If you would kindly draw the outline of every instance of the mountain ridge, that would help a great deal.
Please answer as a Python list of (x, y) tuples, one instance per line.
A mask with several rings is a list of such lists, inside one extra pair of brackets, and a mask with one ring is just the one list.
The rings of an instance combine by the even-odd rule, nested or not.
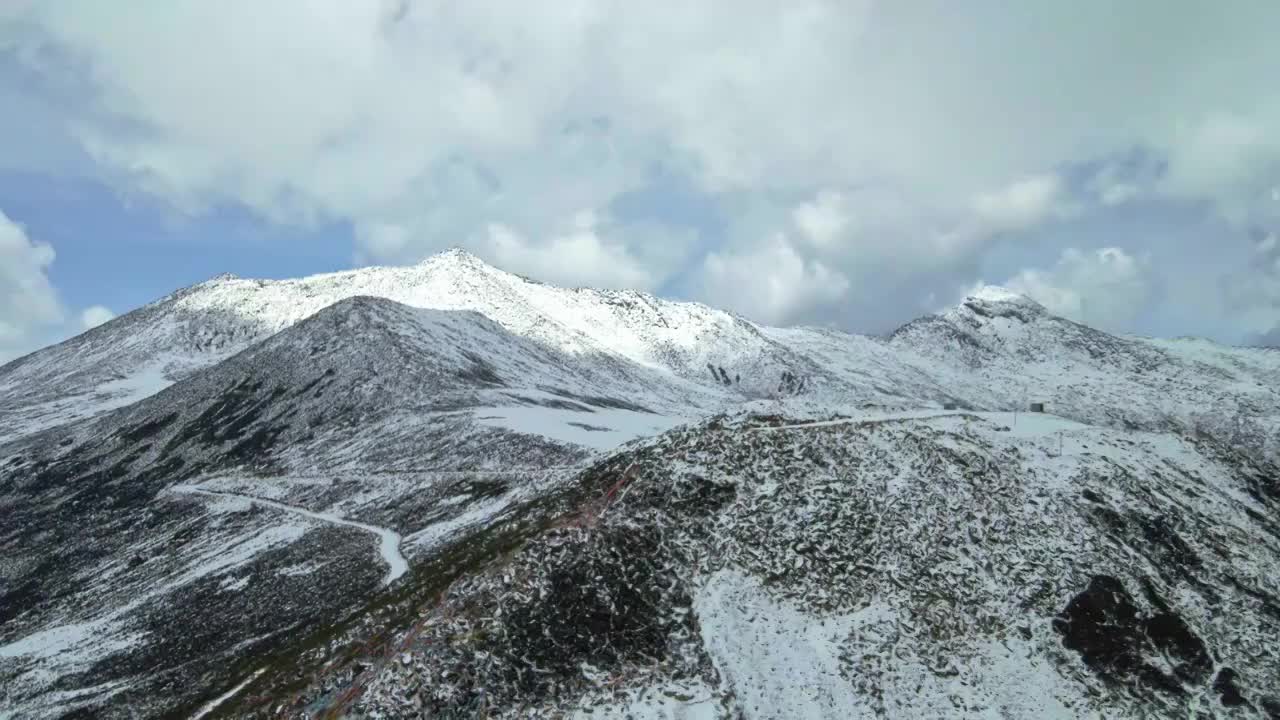
[[(710, 717), (782, 717), (796, 702), (835, 719), (841, 708), (795, 694), (812, 679), (830, 692), (881, 716), (927, 684), (931, 711), (946, 715), (952, 667), (934, 661), (943, 649), (982, 686), (952, 710), (1002, 707), (1016, 717), (1035, 717), (1034, 704), (999, 692), (999, 678), (1043, 684), (1065, 718), (1099, 697), (1104, 716), (1182, 716), (1184, 694), (1242, 696), (1261, 713), (1280, 692), (1266, 681), (1274, 659), (1248, 656), (1280, 601), (1249, 568), (1280, 567), (1274, 518), (1280, 496), (1280, 355), (1247, 349), (1115, 336), (1055, 316), (1039, 304), (990, 287), (880, 338), (825, 329), (765, 327), (723, 311), (627, 291), (568, 289), (532, 283), (457, 251), (413, 267), (365, 269), (285, 281), (215, 277), (0, 370), (0, 704), (0, 710), (35, 717), (183, 715), (223, 697), (215, 712), (237, 717), (309, 716), (352, 708), (383, 718), (469, 712), (500, 696), (508, 717), (523, 686), (534, 716), (661, 717), (719, 707)], [(861, 569), (827, 540), (841, 538), (865, 556), (901, 553), (911, 546), (982, 578), (992, 562), (1043, 566), (1030, 635), (948, 621), (901, 590), (889, 563)], [(844, 594), (875, 585), (903, 607), (960, 644), (910, 639), (897, 647), (914, 658), (903, 675), (851, 654), (853, 635), (827, 637), (824, 623), (855, 607), (821, 594), (819, 559)], [(1067, 652), (1093, 635), (1070, 629), (1081, 605), (1106, 601), (1125, 627), (1125, 644), (1101, 660)], [(1014, 616), (1021, 586), (968, 587), (986, 618)], [(1151, 623), (1166, 622), (1190, 639), (1182, 656), (1141, 637)], [(1035, 527), (1017, 538), (1056, 537), (1050, 551), (1008, 546), (991, 523)], [(455, 650), (436, 655), (412, 645), (425, 617)], [(791, 658), (806, 675), (766, 674), (746, 658)], [(442, 604), (492, 619), (475, 625), (432, 614)], [(797, 649), (816, 632), (830, 651), (817, 665)], [(927, 517), (951, 523), (946, 545), (927, 540)], [(950, 592), (923, 564), (915, 582), (935, 595)], [(615, 603), (642, 609), (653, 625), (630, 625)], [(493, 672), (487, 695), (460, 679)], [(1125, 552), (1156, 558), (1137, 575)], [(1029, 667), (988, 642), (1015, 643)], [(750, 607), (781, 645), (736, 606)], [(422, 677), (453, 677), (427, 693)], [(1046, 400), (1051, 414), (1018, 412)], [(977, 542), (955, 518), (971, 516)], [(678, 697), (718, 697), (705, 707)], [(988, 660), (1014, 673), (986, 672)]]
[[(559, 288), (529, 281), (492, 267), (462, 249), (452, 249), (406, 267), (362, 268), (292, 280), (259, 280), (220, 276), (180, 290), (88, 332), (0, 367), (0, 441), (14, 437), (13, 428), (47, 426), (129, 403), (196, 370), (219, 361), (345, 297), (367, 295), (385, 297), (411, 306), (480, 311), (511, 331), (566, 351), (611, 354), (705, 385), (724, 385), (723, 367), (743, 400), (776, 395), (781, 375), (821, 376), (821, 369), (774, 338), (795, 337), (805, 328), (771, 328), (702, 304), (667, 300), (641, 292)], [(885, 338), (912, 373), (938, 374), (929, 362), (912, 356), (938, 349), (929, 345), (953, 341), (974, 345), (973, 307), (1007, 318), (1019, 313), (1040, 318), (1052, 317), (1040, 304), (999, 287), (985, 286), (943, 312), (906, 323)], [(902, 340), (920, 328), (943, 321), (952, 327), (918, 347)], [(54, 385), (60, 377), (60, 395), (78, 397), (75, 408), (21, 389)], [(830, 329), (815, 329), (811, 332), (850, 346), (868, 347), (863, 336)], [(915, 401), (945, 402), (950, 393), (938, 387), (904, 393)], [(830, 392), (859, 394), (858, 388), (839, 387), (839, 378), (813, 378), (825, 382)], [(1214, 345), (1215, 352), (1249, 354), (1248, 349)]]

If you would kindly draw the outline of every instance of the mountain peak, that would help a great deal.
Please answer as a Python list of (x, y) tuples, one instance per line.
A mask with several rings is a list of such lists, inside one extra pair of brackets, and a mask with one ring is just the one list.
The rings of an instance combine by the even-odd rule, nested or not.
[(983, 284), (970, 291), (965, 298), (966, 301), (974, 300), (992, 303), (1009, 303), (1038, 308), (1042, 306), (1026, 295), (1002, 286)]
[(447, 263), (482, 268), (492, 267), (476, 255), (458, 246), (452, 247), (423, 259), (421, 264), (432, 264)]

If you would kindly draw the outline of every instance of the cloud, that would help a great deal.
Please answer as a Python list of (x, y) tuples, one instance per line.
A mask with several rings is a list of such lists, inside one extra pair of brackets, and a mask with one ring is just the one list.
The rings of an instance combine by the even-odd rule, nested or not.
[(785, 233), (812, 249), (814, 253), (854, 272), (906, 274), (939, 267), (963, 265), (984, 252), (1002, 236), (1016, 236), (1065, 213), (1060, 180), (1051, 175), (1023, 179), (997, 190), (979, 194), (968, 206), (945, 210), (922, 203), (906, 189), (882, 184), (840, 189), (826, 187), (792, 207), (788, 223), (777, 222), (769, 230)]
[(49, 278), (49, 270), (56, 258), (56, 253), (49, 244), (32, 241), (24, 227), (0, 211), (0, 364), (73, 334), (95, 327), (115, 317), (112, 311), (101, 305), (90, 306), (74, 317), (69, 317), (59, 293)]
[(363, 225), (357, 229), (357, 243), (374, 258), (388, 258), (397, 256), (408, 247), (410, 240), (410, 233), (405, 227), (391, 223), (377, 222)]
[(1106, 209), (1123, 205), (1151, 194), (1162, 179), (1166, 171), (1164, 164), (1158, 162), (1147, 153), (1132, 152), (1102, 163), (1082, 185), (1083, 194)]
[[(422, 180), (460, 157), (478, 159), (504, 179), (547, 148), (578, 149), (611, 160), (592, 171), (595, 176), (641, 174), (659, 156), (675, 157), (711, 190), (812, 187), (852, 179), (892, 179), (940, 203), (952, 203), (1070, 162), (1145, 145), (1169, 154), (1177, 187), (1216, 192), (1264, 166), (1262, 161), (1243, 162), (1253, 148), (1272, 154), (1280, 110), (1268, 99), (1279, 51), (1263, 28), (1273, 27), (1278, 11), (1264, 3), (1169, 13), (1160, 2), (1084, 2), (1066, 8), (978, 3), (963, 16), (941, 24), (928, 5), (810, 0), (783, 5), (710, 0), (677, 8), (574, 0), (547, 9), (481, 0), (463, 5), (389, 0), (352, 4), (313, 1), (152, 3), (129, 12), (87, 1), (28, 4), (6, 35), (41, 73), (89, 71), (98, 106), (74, 121), (81, 138), (101, 159), (178, 198), (233, 197), (276, 211), (309, 209), (340, 214), (382, 213), (411, 200)], [(1231, 159), (1215, 167), (1212, 148), (1229, 148)], [(1043, 189), (1032, 184), (1021, 199), (1033, 203)], [(75, 62), (51, 62), (59, 51)], [(887, 51), (908, 44), (910, 54)]]
[(1161, 189), (1176, 196), (1210, 200), (1224, 217), (1234, 222), (1246, 224), (1260, 219), (1280, 220), (1280, 204), (1274, 197), (1276, 184), (1280, 179), (1280, 134), (1271, 123), (1280, 120), (1280, 112), (1266, 116), (1237, 114), (1218, 111), (1190, 123), (1180, 123), (1175, 138), (1169, 149), (1169, 171), (1161, 184)]
[[(948, 213), (920, 203), (911, 193), (889, 185), (829, 186), (803, 198), (784, 211), (770, 213), (771, 205), (748, 206), (730, 231), (735, 240), (730, 246), (709, 251), (690, 293), (770, 323), (838, 324), (863, 332), (883, 332), (935, 308), (939, 288), (958, 287), (978, 272), (983, 255), (1000, 241), (1022, 242), (1038, 226), (1065, 215), (1059, 178), (1047, 176), (1024, 179), (987, 194), (983, 201), (958, 207)], [(751, 243), (751, 236), (766, 240)]]
[(792, 213), (793, 222), (802, 235), (819, 248), (831, 248), (850, 223), (849, 211), (842, 193), (832, 190), (824, 190), (819, 192), (813, 200), (801, 203)]
[(1100, 199), (1103, 204), (1109, 206), (1121, 205), (1136, 197), (1140, 194), (1140, 189), (1134, 184), (1122, 182), (1115, 182), (1104, 187), (1099, 190)]
[(1252, 335), (1248, 339), (1246, 344), (1267, 347), (1280, 348), (1280, 324), (1278, 324), (1269, 331)]
[(1048, 270), (1025, 269), (1004, 283), (1005, 287), (1034, 299), (1055, 314), (1102, 329), (1125, 332), (1132, 330), (1133, 321), (1148, 305), (1152, 298), (1153, 289), (1147, 259), (1135, 257), (1116, 247), (1109, 247), (1090, 252), (1069, 248), (1063, 251), (1056, 264)]
[(575, 215), (566, 231), (540, 242), (530, 240), (506, 225), (495, 223), (489, 225), (487, 236), (479, 251), (501, 268), (540, 280), (561, 285), (619, 289), (651, 289), (657, 280), (621, 243), (603, 238), (599, 219), (593, 212), (583, 211)]
[(0, 363), (34, 348), (47, 330), (63, 321), (64, 311), (55, 289), (48, 279), (48, 269), (56, 257), (52, 246), (31, 241), (22, 227), (0, 212)]
[(105, 306), (99, 305), (95, 305), (87, 308), (80, 313), (80, 321), (82, 330), (88, 330), (103, 324), (115, 318), (115, 313)]
[[(1018, 265), (1050, 267), (1073, 238), (1036, 236), (1044, 226), (1151, 202), (1207, 208), (1242, 228), (1280, 223), (1280, 105), (1273, 90), (1280, 49), (1272, 37), (1280, 8), (1264, 2), (1169, 10), (1160, 0), (1017, 4), (979, 0), (940, 21), (936, 5), (868, 0), (799, 0), (789, 3), (719, 0), (675, 5), (580, 0), (525, 6), (490, 0), (448, 4), (431, 0), (154, 2), (124, 12), (106, 2), (9, 4), (0, 23), (0, 51), (43, 87), (75, 91), (75, 102), (50, 102), (51, 118), (116, 184), (157, 194), (192, 212), (232, 201), (284, 222), (338, 220), (356, 229), (356, 262), (409, 262), (449, 245), (464, 244), (543, 277), (598, 282), (544, 260), (560, 250), (595, 259), (608, 283), (662, 288), (675, 258), (690, 258), (688, 291), (706, 291), (704, 259), (733, 264), (760, 255), (791, 258), (769, 239), (782, 232), (791, 254), (850, 283), (839, 301), (776, 302), (801, 318), (880, 324), (929, 294), (966, 282), (1003, 243), (1020, 243), (1033, 255)], [(672, 177), (735, 217), (721, 234), (690, 226), (653, 239), (634, 217), (588, 233), (565, 228), (563, 220), (583, 208), (606, 209), (656, 177)], [(1081, 182), (1071, 169), (1116, 164), (1136, 151), (1152, 159), (1150, 173), (1117, 172)], [(1218, 235), (1204, 240), (1241, 254), (1243, 237)], [(1195, 279), (1216, 292), (1218, 276)]]
[(1049, 217), (1056, 209), (1062, 193), (1060, 180), (1055, 175), (1039, 175), (1018, 180), (999, 190), (978, 195), (973, 202), (974, 212), (987, 227), (996, 232), (1022, 230), (1040, 223)]
[(840, 299), (849, 288), (849, 281), (843, 274), (814, 259), (806, 259), (786, 236), (780, 234), (749, 250), (730, 253), (712, 252), (706, 256), (702, 270), (703, 292), (712, 300), (761, 322), (778, 324), (794, 320), (816, 306), (832, 303)]
[(1276, 320), (1280, 315), (1280, 230), (1256, 235), (1247, 267), (1240, 269), (1223, 279), (1223, 288), (1227, 308), (1250, 329), (1246, 333), (1246, 342), (1261, 344), (1273, 342), (1280, 327)]

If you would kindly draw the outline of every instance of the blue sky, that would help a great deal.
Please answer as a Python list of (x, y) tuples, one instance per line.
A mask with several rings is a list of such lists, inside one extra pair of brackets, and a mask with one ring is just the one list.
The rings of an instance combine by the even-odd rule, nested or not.
[(284, 278), (348, 267), (351, 261), (352, 235), (349, 225), (341, 223), (301, 228), (271, 224), (244, 208), (233, 206), (213, 209), (195, 217), (187, 217), (142, 198), (127, 200), (109, 187), (89, 180), (53, 177), (36, 173), (0, 172), (0, 206), (12, 220), (22, 223), (30, 235), (57, 248), (58, 257), (48, 270), (49, 280), (61, 290), (65, 302), (72, 307), (100, 304), (125, 311), (224, 271), (251, 277)]
[(413, 0), (357, 2), (142, 0), (126, 11), (90, 0), (15, 1), (0, 8), (0, 308), (0, 360), (19, 355), (219, 272), (282, 278), (369, 264), (409, 264), (449, 246), (464, 246), (499, 267), (560, 284), (637, 288), (726, 307), (763, 322), (820, 324), (875, 333), (954, 302), (979, 283), (1009, 285), (1060, 313), (1116, 332), (1207, 336), (1230, 343), (1280, 341), (1280, 105), (1273, 87), (1280, 54), (1268, 30), (1280, 24), (1280, 8), (1262, 0), (1172, 10), (1163, 2), (968, 3), (819, 0), (781, 4), (720, 1), (648, 7), (581, 0), (534, 8), (495, 0), (458, 4)]

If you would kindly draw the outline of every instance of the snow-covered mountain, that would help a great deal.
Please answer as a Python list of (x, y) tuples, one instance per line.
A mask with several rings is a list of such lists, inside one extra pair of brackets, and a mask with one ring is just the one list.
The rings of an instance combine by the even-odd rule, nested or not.
[[(550, 287), (492, 267), (462, 250), (450, 250), (408, 267), (368, 268), (291, 280), (248, 280), (225, 275), (183, 290), (68, 341), (0, 367), (0, 441), (135, 402), (198, 370), (215, 364), (341, 300), (359, 296), (381, 297), (416, 308), (475, 311), (514, 334), (561, 352), (650, 371), (666, 378), (649, 387), (671, 387), (697, 409), (730, 408), (746, 400), (804, 393), (825, 404), (876, 404), (908, 407), (954, 403), (983, 410), (1012, 409), (1037, 400), (1072, 418), (1146, 428), (1172, 425), (1254, 437), (1261, 451), (1280, 428), (1280, 354), (1273, 350), (1225, 347), (1204, 341), (1117, 337), (1051, 315), (1034, 301), (998, 288), (984, 287), (952, 309), (911, 322), (885, 339), (814, 328), (770, 328), (701, 304), (665, 300), (640, 292)], [(1227, 419), (1231, 426), (1209, 428)]]
[[(637, 293), (549, 287), (494, 268), (455, 250), (410, 267), (364, 269), (278, 282), (218, 276), (0, 369), (0, 717), (187, 715), (227, 694), (211, 713), (271, 717), (355, 708), (369, 717), (577, 714), (589, 717), (790, 717), (788, 705), (818, 717), (1004, 714), (1009, 717), (1177, 716), (1239, 693), (1236, 714), (1275, 712), (1277, 658), (1260, 639), (1275, 631), (1280, 435), (1280, 352), (1219, 346), (1205, 341), (1117, 337), (1056, 317), (1029, 299), (991, 287), (881, 339), (816, 328), (769, 328), (717, 309)], [(1079, 612), (1121, 629), (1122, 643), (1099, 652)], [(1001, 686), (1034, 688), (1046, 705), (1023, 705)], [(836, 419), (796, 429), (761, 426), (807, 419)], [(1053, 416), (1011, 413), (1043, 400)], [(1151, 629), (1170, 620), (1183, 645)], [(917, 684), (926, 704), (908, 705)]]
[(1190, 438), (1099, 428), (1045, 416), (1014, 421), (1008, 413), (871, 413), (847, 419), (813, 422), (740, 418), (677, 430), (601, 461), (579, 477), (601, 501), (580, 506), (509, 556), (456, 584), (387, 642), (386, 659), (359, 676), (337, 667), (304, 693), (294, 709), (316, 700), (324, 683), (355, 683), (363, 690), (342, 707), (354, 717), (865, 718), (1275, 717), (1280, 711), (1280, 588), (1280, 487), (1275, 476), (1224, 448)]
[[(735, 315), (698, 304), (672, 302), (639, 292), (555, 288), (503, 272), (460, 250), (450, 250), (410, 267), (368, 268), (291, 280), (247, 280), (225, 275), (178, 292), (70, 340), (0, 367), (0, 440), (128, 404), (227, 357), (342, 300), (358, 296), (380, 297), (417, 308), (479, 312), (514, 334), (570, 354), (631, 363), (723, 392), (723, 385), (763, 395), (775, 387), (782, 370), (804, 367), (804, 362), (764, 334), (759, 327)], [(719, 372), (733, 367), (735, 379)]]
[(1280, 455), (1280, 350), (1228, 347), (1201, 340), (1163, 340), (1114, 336), (1053, 315), (1030, 299), (999, 288), (986, 287), (939, 315), (917, 319), (894, 332), (888, 345), (904, 354), (920, 356), (930, 362), (929, 374), (947, 385), (966, 404), (983, 409), (1024, 408), (1032, 401), (1045, 401), (1054, 413), (1085, 422), (1142, 429), (1172, 429), (1207, 433), (1246, 447), (1260, 457)]
[[(680, 419), (670, 409), (691, 407), (698, 390), (655, 380), (649, 368), (567, 354), (517, 336), (476, 312), (414, 309), (382, 298), (352, 297), (329, 306), (225, 361), (200, 371), (131, 406), (26, 436), (2, 450), (6, 510), (3, 634), (0, 638), (0, 677), (16, 706), (35, 713), (49, 704), (50, 681), (107, 686), (87, 699), (137, 705), (145, 697), (153, 711), (171, 711), (204, 685), (199, 674), (221, 669), (250, 639), (305, 622), (328, 621), (377, 589), (387, 569), (401, 568), (401, 553), (424, 547), (477, 520), (523, 503), (547, 477), (585, 458), (597, 435), (612, 444), (668, 428)], [(193, 642), (179, 620), (186, 614), (201, 617), (200, 642)], [(369, 552), (370, 533), (392, 540), (395, 554)], [(538, 416), (538, 434), (520, 423), (532, 410)], [(157, 661), (175, 668), (175, 675), (152, 671)], [(65, 708), (76, 704), (54, 693)], [(297, 593), (316, 596), (298, 604)]]

